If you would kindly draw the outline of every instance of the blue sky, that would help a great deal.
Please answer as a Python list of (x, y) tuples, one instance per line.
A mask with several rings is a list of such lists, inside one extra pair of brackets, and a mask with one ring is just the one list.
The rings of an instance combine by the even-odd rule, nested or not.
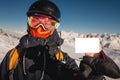
[[(50, 0), (53, 1), (58, 6), (61, 12), (61, 24), (58, 30), (72, 31), (80, 33), (106, 33), (104, 32), (111, 33), (120, 33), (120, 0)], [(32, 3), (36, 1), (37, 0), (6, 0), (1, 0), (0, 5), (0, 27), (9, 28), (7, 29), (16, 30), (22, 30), (27, 28), (26, 19), (26, 13), (29, 7)]]

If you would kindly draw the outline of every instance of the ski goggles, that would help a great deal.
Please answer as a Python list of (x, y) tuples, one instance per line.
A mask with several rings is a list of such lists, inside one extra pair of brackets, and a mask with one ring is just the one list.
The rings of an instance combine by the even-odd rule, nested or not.
[(42, 29), (46, 31), (49, 30), (55, 29), (58, 28), (59, 24), (59, 23), (54, 20), (50, 17), (45, 15), (39, 15), (35, 16), (28, 16), (28, 21), (27, 19), (29, 27), (34, 28), (42, 27)]

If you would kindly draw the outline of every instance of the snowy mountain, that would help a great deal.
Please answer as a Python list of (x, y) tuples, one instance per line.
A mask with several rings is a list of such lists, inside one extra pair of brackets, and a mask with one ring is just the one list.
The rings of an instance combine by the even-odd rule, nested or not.
[[(103, 47), (116, 50), (120, 51), (120, 34), (109, 34), (105, 33), (103, 34), (98, 34), (101, 36), (101, 40)], [(80, 34), (72, 32), (69, 32), (61, 31), (61, 37), (65, 39), (65, 42), (72, 46), (74, 46), (74, 42), (75, 38), (84, 37), (82, 36), (91, 35), (96, 35), (96, 33)]]
[[(101, 42), (102, 42), (103, 49), (107, 55), (113, 59), (120, 68), (120, 34), (111, 34), (103, 33), (105, 34), (100, 34), (101, 38)], [(18, 44), (20, 39), (25, 33), (26, 32), (14, 32), (9, 30), (1, 29), (0, 30), (0, 62), (1, 62), (7, 52)], [(71, 57), (75, 59), (78, 65), (79, 65), (80, 59), (78, 58), (82, 58), (81, 57), (85, 55), (83, 54), (76, 54), (75, 51), (74, 44), (75, 38), (82, 37), (86, 35), (95, 35), (95, 33), (91, 34), (92, 33), (88, 34), (80, 34), (73, 32), (71, 32), (61, 31), (60, 34), (63, 39), (64, 39), (64, 43), (61, 47), (63, 51), (68, 53)], [(107, 78), (107, 80), (112, 80), (114, 79)], [(120, 80), (120, 79), (116, 79), (119, 80)]]

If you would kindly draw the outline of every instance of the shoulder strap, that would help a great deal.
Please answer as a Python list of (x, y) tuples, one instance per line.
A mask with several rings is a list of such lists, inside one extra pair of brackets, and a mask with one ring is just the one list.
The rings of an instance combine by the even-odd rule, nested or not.
[(9, 59), (9, 70), (11, 70), (15, 69), (18, 63), (20, 52), (21, 49), (18, 47), (13, 48), (10, 52)]

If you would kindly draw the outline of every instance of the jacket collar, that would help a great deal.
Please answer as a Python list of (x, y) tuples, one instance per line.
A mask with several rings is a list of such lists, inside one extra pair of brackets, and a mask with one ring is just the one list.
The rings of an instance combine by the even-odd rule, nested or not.
[(26, 48), (38, 46), (38, 45), (45, 46), (46, 45), (50, 47), (54, 47), (61, 46), (62, 45), (64, 40), (60, 37), (59, 36), (57, 31), (55, 30), (51, 36), (45, 39), (39, 38), (35, 38), (31, 36), (28, 34), (23, 36), (20, 40), (19, 46), (23, 47), (21, 48)]

